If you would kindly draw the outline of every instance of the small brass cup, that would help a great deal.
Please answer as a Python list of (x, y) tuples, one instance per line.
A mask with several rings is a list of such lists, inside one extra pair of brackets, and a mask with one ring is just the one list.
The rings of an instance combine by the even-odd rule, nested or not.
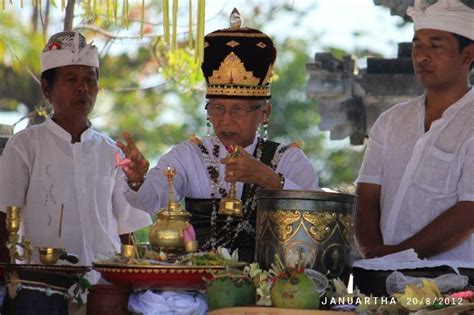
[(20, 207), (12, 206), (8, 206), (6, 210), (7, 215), (6, 216), (6, 227), (8, 232), (11, 233), (16, 233), (19, 231), (21, 222), (21, 218), (20, 213), (21, 209)]
[(40, 262), (43, 264), (48, 265), (52, 265), (56, 264), (65, 251), (65, 250), (61, 248), (45, 247), (40, 247), (39, 249), (38, 247)]
[(7, 216), (8, 217), (14, 219), (19, 218), (20, 216), (20, 214), (21, 208), (16, 206), (8, 206), (6, 210)]
[(185, 252), (186, 251), (188, 253), (193, 253), (198, 251), (198, 241), (184, 241)]
[(135, 245), (123, 244), (121, 246), (121, 257), (130, 259), (131, 258), (138, 258), (137, 253)]

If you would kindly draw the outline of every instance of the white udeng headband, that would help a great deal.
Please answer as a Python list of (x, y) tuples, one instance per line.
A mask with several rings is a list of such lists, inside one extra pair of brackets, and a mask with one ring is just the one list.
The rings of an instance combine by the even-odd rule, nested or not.
[(87, 45), (81, 49), (79, 47), (79, 33), (76, 33), (73, 43), (73, 50), (69, 47), (66, 49), (55, 49), (46, 51), (42, 53), (41, 58), (41, 72), (54, 68), (71, 65), (81, 65), (90, 66), (98, 68), (99, 66), (99, 56), (97, 47), (91, 43)]
[(414, 6), (407, 9), (407, 15), (411, 16), (413, 20), (415, 30), (424, 29), (433, 29), (451, 32), (468, 38), (474, 41), (474, 10), (470, 8), (458, 0), (439, 0), (430, 6), (425, 0), (415, 0)]

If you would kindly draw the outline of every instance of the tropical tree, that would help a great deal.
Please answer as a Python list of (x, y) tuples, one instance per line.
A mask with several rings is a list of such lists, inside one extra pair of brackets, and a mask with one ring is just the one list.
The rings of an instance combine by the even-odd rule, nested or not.
[[(129, 131), (148, 158), (155, 160), (173, 145), (185, 140), (190, 134), (195, 133), (202, 136), (206, 134), (204, 106), (204, 84), (195, 52), (198, 48), (193, 39), (188, 36), (192, 31), (187, 30), (173, 38), (163, 25), (170, 19), (163, 12), (167, 10), (165, 1), (122, 1), (122, 6), (114, 6), (115, 1), (83, 1), (76, 3), (69, 1), (59, 17), (60, 6), (58, 2), (46, 0), (43, 7), (30, 7), (31, 19), (21, 24), (11, 11), (0, 12), (0, 41), (6, 45), (0, 45), (0, 77), (8, 84), (0, 86), (0, 110), (10, 110), (21, 104), (27, 105), (28, 111), (36, 113), (38, 106), (46, 106), (42, 97), (37, 79), (39, 54), (52, 24), (62, 24), (64, 29), (72, 28), (81, 30), (89, 40), (93, 38), (101, 47), (100, 94), (93, 114), (94, 124), (115, 138), (120, 138), (123, 130)], [(318, 40), (316, 35), (310, 35), (303, 39), (279, 34), (274, 36), (278, 50), (275, 80), (272, 87), (272, 98), (273, 110), (269, 129), (270, 137), (282, 142), (303, 141), (305, 153), (311, 158), (320, 172), (322, 186), (334, 186), (342, 182), (350, 182), (354, 179), (360, 158), (360, 151), (343, 148), (329, 148), (326, 135), (317, 128), (319, 117), (314, 100), (308, 100), (305, 94), (307, 76), (305, 65), (311, 60), (308, 50), (310, 43)], [(288, 14), (293, 17), (291, 23), (296, 23), (311, 12), (311, 6), (297, 9), (289, 4), (262, 3), (262, 1), (248, 1), (247, 5), (252, 8), (253, 16), (245, 16), (246, 25), (265, 30), (270, 21), (278, 21)], [(215, 18), (223, 18), (222, 28), (227, 26), (224, 17), (228, 18), (228, 12), (220, 12)], [(179, 20), (186, 20), (190, 13), (184, 9)]]

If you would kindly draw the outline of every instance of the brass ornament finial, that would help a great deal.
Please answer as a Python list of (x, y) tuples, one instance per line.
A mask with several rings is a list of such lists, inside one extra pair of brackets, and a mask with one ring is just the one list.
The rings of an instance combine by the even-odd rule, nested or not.
[(202, 144), (202, 142), (199, 138), (194, 132), (193, 135), (192, 133), (189, 137), (189, 141), (192, 143), (197, 144)]
[(303, 146), (303, 140), (299, 139), (297, 139), (297, 140), (293, 142), (290, 145), (289, 143), (289, 147), (292, 147), (297, 149), (301, 149)]
[[(25, 261), (29, 264), (32, 258), (32, 248), (31, 241), (22, 236), (21, 241), (18, 233), (20, 228), (21, 222), (21, 208), (16, 206), (8, 206), (6, 209), (6, 229), (8, 233), (8, 238), (5, 244), (9, 251), (10, 261), (11, 264), (16, 264), (17, 260), (21, 261)], [(23, 254), (18, 253), (18, 246), (23, 248)]]
[(174, 177), (176, 174), (176, 169), (168, 165), (166, 169), (164, 170), (164, 174), (168, 179), (170, 185), (172, 184)]
[(176, 169), (168, 165), (166, 169), (165, 169), (163, 173), (167, 177), (168, 181), (169, 189), (169, 211), (174, 210), (178, 207), (176, 207), (177, 204), (174, 199), (174, 194), (175, 196), (173, 183), (174, 181), (174, 177), (176, 174)]
[(231, 13), (230, 16), (230, 28), (233, 29), (238, 29), (241, 27), (242, 21), (240, 13), (237, 9), (238, 8), (234, 8)]

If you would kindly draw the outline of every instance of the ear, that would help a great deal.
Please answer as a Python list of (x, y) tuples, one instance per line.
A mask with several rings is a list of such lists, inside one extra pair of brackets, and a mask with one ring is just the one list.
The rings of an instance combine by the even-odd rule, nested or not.
[(463, 56), (463, 62), (465, 62), (469, 70), (470, 65), (474, 62), (474, 43), (465, 47), (462, 52)]
[(41, 79), (41, 86), (44, 97), (51, 103), (51, 87), (49, 87), (48, 83), (45, 79)]
[(264, 105), (263, 112), (263, 120), (264, 122), (268, 122), (269, 118), (270, 115), (272, 110), (272, 106), (270, 102), (268, 102)]

